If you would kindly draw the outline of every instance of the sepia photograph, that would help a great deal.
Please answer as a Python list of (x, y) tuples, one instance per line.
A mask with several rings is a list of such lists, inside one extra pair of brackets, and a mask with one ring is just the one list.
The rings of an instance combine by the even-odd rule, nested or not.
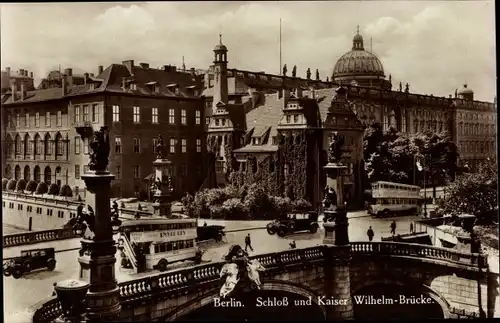
[(365, 1), (212, 1), (0, 3), (3, 315), (7, 323), (62, 323), (212, 321), (295, 321), (453, 319), (500, 318), (499, 223), (495, 1)]

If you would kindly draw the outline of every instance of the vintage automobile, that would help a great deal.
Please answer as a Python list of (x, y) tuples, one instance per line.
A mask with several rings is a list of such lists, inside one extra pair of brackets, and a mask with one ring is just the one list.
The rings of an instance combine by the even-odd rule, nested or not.
[(225, 226), (215, 225), (204, 225), (202, 226), (198, 226), (197, 228), (197, 232), (198, 242), (199, 242), (205, 241), (213, 239), (216, 243), (217, 242), (223, 241), (222, 240), (225, 235), (225, 231), (224, 233)]
[(287, 234), (293, 233), (301, 231), (308, 231), (313, 234), (317, 232), (319, 226), (317, 222), (318, 220), (318, 211), (308, 211), (306, 212), (295, 212), (289, 213), (284, 217), (280, 219), (275, 220), (267, 225), (267, 232), (272, 235), (276, 233), (281, 237), (285, 236)]
[(21, 251), (21, 256), (10, 259), (3, 263), (3, 271), (5, 276), (12, 276), (17, 279), (21, 277), (25, 274), (37, 269), (46, 268), (50, 271), (52, 271), (56, 268), (55, 252), (54, 248), (46, 248), (42, 249), (34, 249)]

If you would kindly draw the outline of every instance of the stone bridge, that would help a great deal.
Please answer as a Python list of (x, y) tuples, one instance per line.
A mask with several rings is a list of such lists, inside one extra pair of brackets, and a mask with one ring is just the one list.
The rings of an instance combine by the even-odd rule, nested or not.
[[(218, 303), (218, 292), (223, 283), (220, 278), (220, 272), (223, 262), (216, 262), (149, 276), (119, 284), (122, 309), (119, 322), (134, 322), (190, 320), (217, 319), (243, 319), (242, 314), (249, 320), (270, 315), (275, 319), (316, 320), (378, 318), (457, 318), (492, 317), (498, 308), (497, 275), (488, 271), (486, 261), (482, 255), (461, 253), (454, 250), (424, 245), (392, 242), (355, 242), (345, 246), (334, 246), (326, 245), (254, 256), (266, 269), (261, 275), (262, 286), (260, 290), (243, 290), (231, 296), (232, 304)], [(62, 312), (57, 299), (53, 297), (34, 306), (33, 323), (47, 323)], [(277, 303), (286, 299), (288, 305)], [(246, 311), (234, 306), (246, 306)], [(221, 305), (233, 305), (228, 308)], [(247, 317), (253, 313), (256, 317)], [(266, 307), (273, 304), (278, 306)]]

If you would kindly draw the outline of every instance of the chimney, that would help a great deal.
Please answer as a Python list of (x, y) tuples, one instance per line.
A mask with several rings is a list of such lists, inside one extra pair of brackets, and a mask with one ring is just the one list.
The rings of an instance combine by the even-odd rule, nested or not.
[(17, 84), (13, 83), (11, 85), (12, 98), (12, 102), (14, 102), (16, 98), (16, 85)]
[(11, 71), (10, 67), (6, 67), (6, 72), (8, 77), (10, 77), (10, 73)]
[(33, 72), (30, 72), (30, 78), (33, 78), (34, 76)]
[(126, 66), (130, 74), (133, 75), (134, 61), (135, 60), (125, 60), (127, 61), (123, 61), (122, 64)]
[(24, 69), (20, 69), (18, 73), (20, 76), (24, 76)]
[(147, 63), (140, 63), (140, 67), (145, 69), (149, 68), (149, 64)]
[(61, 78), (62, 90), (62, 94), (64, 97), (67, 93), (67, 83), (66, 76), (64, 73)]
[(88, 81), (89, 77), (89, 73), (84, 73), (84, 84), (86, 85)]
[(29, 75), (28, 70), (24, 70), (25, 75), (23, 75), (27, 77)]
[(103, 71), (103, 67), (104, 66), (100, 65), (98, 67), (98, 75), (102, 73)]
[(24, 101), (25, 97), (25, 87), (24, 82), (21, 82), (21, 86), (20, 84), (21, 88), (20, 99), (22, 101)]
[(72, 68), (66, 68), (64, 72), (64, 74), (70, 77), (72, 76)]

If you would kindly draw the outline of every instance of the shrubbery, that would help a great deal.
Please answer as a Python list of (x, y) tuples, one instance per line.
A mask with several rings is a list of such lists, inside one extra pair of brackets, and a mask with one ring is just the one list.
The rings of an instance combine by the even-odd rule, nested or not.
[(244, 185), (240, 188), (232, 186), (228, 186), (224, 188), (207, 189), (197, 192), (194, 197), (187, 195), (181, 200), (189, 216), (196, 217), (206, 217), (232, 219), (271, 219), (295, 210), (307, 210), (311, 208), (311, 204), (307, 201), (302, 199), (294, 201), (287, 197), (271, 196), (267, 195), (263, 189), (257, 184), (253, 184), (249, 186)]
[(48, 187), (46, 183), (44, 182), (40, 182), (37, 186), (36, 190), (36, 194), (40, 195), (48, 192)]
[(11, 179), (7, 184), (7, 190), (14, 191), (16, 187), (17, 181), (13, 179)]
[(37, 187), (37, 183), (35, 181), (31, 180), (27, 183), (25, 190), (26, 190), (33, 193), (34, 192), (35, 192)]
[(57, 184), (53, 183), (51, 184), (50, 185), (48, 189), (48, 194), (51, 195), (55, 195), (59, 194), (59, 186)]
[(26, 181), (23, 179), (21, 179), (17, 182), (15, 190), (17, 191), (21, 191), (22, 193), (26, 187)]
[(7, 185), (9, 181), (7, 178), (3, 178), (2, 181), (2, 190), (5, 190), (7, 187)]
[(59, 196), (68, 197), (72, 197), (72, 191), (69, 185), (63, 185), (60, 190), (59, 192)]

